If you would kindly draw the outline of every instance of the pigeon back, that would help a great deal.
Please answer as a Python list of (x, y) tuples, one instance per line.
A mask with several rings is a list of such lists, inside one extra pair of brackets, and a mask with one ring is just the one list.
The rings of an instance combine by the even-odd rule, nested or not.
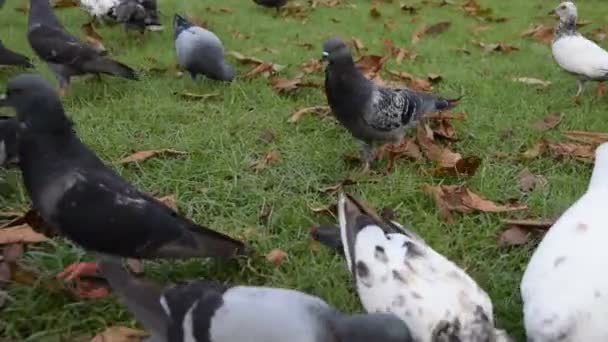
[(565, 70), (571, 73), (584, 76), (590, 79), (602, 80), (608, 76), (608, 53), (602, 48), (595, 43), (580, 35), (564, 36), (553, 42), (552, 47), (553, 56), (558, 64)]

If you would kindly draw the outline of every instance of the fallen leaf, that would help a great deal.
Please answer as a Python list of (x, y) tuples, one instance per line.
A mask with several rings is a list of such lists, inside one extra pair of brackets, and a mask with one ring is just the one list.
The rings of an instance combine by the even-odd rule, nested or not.
[(478, 34), (489, 30), (493, 28), (491, 26), (483, 25), (480, 25), (473, 27), (471, 30), (474, 35), (480, 35)]
[[(81, 29), (84, 34), (86, 42), (94, 48), (98, 52), (102, 52), (106, 51), (105, 47), (103, 44), (103, 39), (97, 32), (94, 27), (93, 22), (82, 24)], [(68, 0), (66, 1), (72, 1)]]
[(551, 43), (553, 39), (553, 31), (554, 31), (553, 27), (542, 25), (544, 24), (538, 24), (526, 31), (521, 34), (522, 37), (530, 37), (534, 39), (539, 42), (547, 45)]
[(56, 0), (52, 1), (52, 7), (56, 9), (68, 8), (73, 7), (77, 7), (80, 5), (78, 1), (74, 0)]
[(563, 117), (560, 113), (552, 113), (548, 114), (540, 120), (532, 124), (532, 128), (539, 131), (547, 131), (552, 129), (558, 126), (561, 122)]
[(221, 93), (217, 92), (204, 94), (199, 94), (183, 91), (185, 92), (174, 92), (174, 95), (186, 100), (198, 100), (196, 101), (205, 100), (210, 98), (219, 97)]
[(331, 112), (330, 108), (327, 106), (316, 106), (312, 107), (308, 107), (300, 109), (295, 112), (291, 114), (288, 120), (289, 123), (294, 123), (298, 121), (304, 116), (308, 114), (314, 114), (320, 117), (324, 117), (328, 116)]
[(505, 43), (491, 43), (477, 42), (473, 42), (480, 47), (486, 52), (495, 52), (508, 53), (519, 50), (519, 48)]
[(499, 246), (517, 246), (526, 244), (530, 239), (531, 233), (517, 226), (512, 226), (501, 233), (498, 239)]
[(415, 143), (413, 139), (408, 138), (404, 138), (400, 144), (396, 145), (389, 145), (383, 148), (388, 153), (388, 157), (389, 161), (384, 171), (385, 173), (389, 173), (393, 168), (397, 160), (405, 157), (416, 161), (423, 159), (423, 155), (421, 151), (419, 146)]
[(575, 131), (567, 131), (563, 133), (567, 139), (588, 144), (593, 144), (598, 145), (608, 141), (608, 133), (604, 132), (597, 132)]
[(272, 131), (265, 129), (267, 130), (263, 130), (258, 136), (258, 139), (263, 142), (267, 144), (268, 144), (274, 141), (275, 139), (275, 135)]
[(379, 72), (382, 68), (388, 57), (384, 56), (372, 55), (364, 55), (359, 58), (356, 63), (357, 68), (366, 78), (371, 79), (377, 76)]
[(451, 26), (451, 22), (443, 21), (444, 22), (439, 22), (429, 26), (424, 26), (418, 30), (414, 33), (411, 40), (412, 44), (416, 44), (426, 35), (434, 35), (439, 34), (444, 32)]
[(279, 153), (277, 150), (273, 150), (269, 152), (264, 156), (264, 157), (258, 160), (251, 163), (250, 168), (257, 172), (265, 169), (269, 167), (269, 165), (279, 160)]
[(547, 145), (549, 149), (555, 156), (562, 157), (570, 157), (580, 161), (588, 163), (592, 163), (594, 159), (595, 153), (595, 146), (591, 145), (582, 145), (574, 143), (550, 143)]
[(523, 192), (529, 192), (533, 190), (538, 187), (545, 187), (548, 183), (547, 179), (541, 175), (536, 175), (531, 172), (528, 168), (523, 169), (518, 176), (518, 188)]
[(428, 79), (418, 78), (406, 72), (402, 72), (391, 70), (387, 70), (388, 74), (396, 78), (405, 82), (407, 87), (411, 89), (416, 91), (429, 92), (433, 90), (432, 83)]
[(357, 54), (361, 54), (365, 47), (362, 41), (358, 38), (353, 36), (351, 39), (352, 44)]
[(476, 210), (487, 213), (496, 213), (523, 210), (527, 209), (526, 205), (518, 203), (511, 203), (504, 205), (499, 205), (476, 194), (464, 186), (452, 185), (448, 185), (432, 186), (426, 183), (422, 187), (423, 191), (432, 195), (439, 210), (440, 217), (449, 224), (454, 222), (451, 212), (455, 211), (467, 214)]
[(417, 126), (417, 139), (423, 153), (429, 161), (437, 162), (441, 168), (452, 168), (456, 166), (456, 163), (463, 157), (458, 153), (454, 153), (447, 148), (436, 144), (433, 138), (433, 133), (427, 123), (419, 123)]
[(158, 198), (156, 198), (157, 200), (166, 206), (174, 210), (175, 211), (177, 211), (177, 207), (176, 202), (174, 195), (169, 195)]
[(457, 140), (457, 136), (455, 128), (452, 126), (448, 120), (442, 119), (444, 120), (434, 120), (434, 125), (432, 125), (433, 134), (450, 140)]
[(273, 63), (267, 62), (255, 57), (247, 56), (235, 51), (231, 51), (226, 54), (230, 55), (236, 59), (241, 63), (250, 65), (254, 66), (249, 70), (250, 71), (239, 77), (245, 79), (250, 78), (254, 76), (261, 75), (267, 77), (285, 68), (285, 66)]
[(411, 15), (415, 15), (418, 9), (414, 6), (406, 4), (401, 4), (400, 7), (401, 10), (410, 14)]
[(371, 6), (369, 13), (372, 18), (379, 18), (381, 16), (381, 12), (379, 11), (377, 7), (373, 6), (372, 8)]
[(140, 275), (144, 273), (144, 264), (143, 260), (131, 258), (127, 258), (126, 260), (126, 264), (132, 273), (136, 275)]
[(461, 4), (461, 8), (465, 13), (466, 15), (474, 17), (490, 22), (504, 22), (509, 19), (506, 17), (496, 17), (493, 15), (494, 11), (490, 8), (482, 7), (478, 4), (476, 0), (467, 0), (462, 6)]
[(106, 328), (103, 332), (96, 335), (90, 342), (141, 342), (150, 335), (144, 331), (136, 329), (126, 327), (122, 326), (114, 326)]
[(318, 72), (322, 70), (322, 64), (318, 61), (320, 60), (316, 59), (313, 58), (309, 60), (300, 65), (300, 67), (304, 73), (309, 74)]
[(272, 77), (270, 80), (271, 87), (276, 91), (280, 93), (289, 93), (304, 87), (310, 87), (317, 88), (321, 86), (316, 83), (309, 81), (304, 81), (301, 76), (299, 76), (292, 79), (288, 79), (280, 77)]
[(472, 177), (475, 173), (481, 164), (481, 159), (476, 156), (470, 156), (458, 160), (453, 167), (438, 167), (433, 170), (432, 173), (435, 177), (458, 176), (465, 176)]
[(518, 226), (523, 229), (530, 230), (539, 230), (544, 231), (548, 230), (555, 224), (556, 220), (538, 219), (501, 219), (501, 223), (508, 225), (513, 225)]
[(515, 77), (517, 78), (512, 78), (512, 81), (522, 83), (533, 86), (538, 86), (544, 88), (549, 87), (552, 83), (549, 81), (545, 81), (540, 79), (528, 77)]
[(395, 47), (391, 39), (386, 38), (383, 42), (383, 46), (386, 53), (391, 56), (394, 57), (397, 64), (401, 64), (404, 59), (407, 58), (411, 61), (414, 61), (417, 55), (404, 48)]
[(139, 163), (151, 158), (155, 157), (168, 156), (177, 156), (189, 154), (186, 152), (173, 149), (167, 148), (151, 150), (138, 151), (122, 159), (118, 163), (120, 164)]
[(27, 224), (21, 224), (23, 225), (14, 226), (6, 228), (0, 229), (0, 245), (8, 244), (23, 243), (35, 243), (47, 241), (49, 239), (44, 235), (36, 232)]
[(282, 265), (287, 257), (288, 256), (286, 252), (285, 252), (280, 249), (272, 249), (266, 256), (267, 261), (268, 261), (273, 264), (273, 265), (278, 266)]
[(547, 142), (544, 140), (539, 140), (530, 148), (523, 153), (522, 156), (525, 159), (533, 159), (539, 156), (545, 152), (547, 148)]

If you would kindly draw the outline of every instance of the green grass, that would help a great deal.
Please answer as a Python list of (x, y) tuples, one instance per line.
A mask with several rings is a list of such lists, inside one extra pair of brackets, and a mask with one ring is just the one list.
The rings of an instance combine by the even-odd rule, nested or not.
[[(588, 85), (582, 106), (574, 106), (575, 81), (554, 64), (548, 47), (519, 36), (532, 22), (554, 23), (545, 14), (557, 3), (525, 0), (479, 0), (482, 5), (492, 7), (497, 15), (511, 18), (505, 23), (489, 23), (490, 29), (474, 37), (470, 31), (481, 23), (451, 5), (441, 7), (408, 0), (421, 8), (415, 17), (400, 11), (398, 2), (379, 4), (380, 18), (374, 19), (369, 16), (370, 1), (350, 1), (354, 5), (311, 10), (306, 20), (274, 17), (274, 12), (242, 0), (181, 1), (159, 0), (166, 31), (150, 35), (141, 43), (126, 37), (120, 27), (99, 29), (112, 56), (142, 71), (154, 66), (147, 56), (170, 69), (175, 63), (170, 26), (174, 11), (191, 14), (209, 23), (228, 49), (289, 66), (280, 73), (288, 78), (300, 74), (299, 64), (320, 55), (322, 42), (329, 36), (359, 37), (372, 54), (382, 52), (382, 39), (391, 38), (396, 46), (414, 50), (419, 56), (415, 62), (396, 65), (392, 59), (386, 67), (422, 76), (437, 72), (445, 78), (435, 91), (449, 96), (467, 94), (457, 110), (468, 113), (468, 120), (456, 123), (461, 140), (451, 146), (454, 151), (483, 158), (482, 166), (471, 179), (429, 177), (430, 163), (399, 162), (395, 171), (376, 183), (362, 183), (349, 189), (375, 207), (395, 207), (398, 220), (412, 225), (436, 249), (466, 269), (492, 296), (498, 325), (523, 340), (519, 281), (535, 244), (514, 248), (499, 248), (495, 240), (502, 229), (498, 214), (457, 215), (456, 224), (449, 226), (439, 220), (433, 200), (420, 189), (421, 184), (465, 184), (485, 197), (498, 201), (516, 197), (531, 208), (524, 216), (552, 217), (561, 213), (585, 190), (591, 167), (571, 160), (557, 161), (548, 156), (525, 163), (515, 158), (496, 159), (496, 151), (514, 156), (543, 136), (558, 140), (560, 131), (572, 129), (607, 131), (606, 99), (596, 99)], [(312, 224), (331, 219), (313, 214), (308, 207), (331, 203), (336, 199), (316, 190), (348, 177), (353, 171), (341, 156), (358, 152), (358, 146), (343, 128), (310, 115), (297, 124), (287, 124), (288, 115), (299, 108), (326, 104), (323, 92), (309, 88), (290, 96), (276, 94), (263, 77), (223, 84), (205, 80), (194, 83), (187, 77), (178, 78), (173, 74), (143, 74), (139, 83), (106, 77), (101, 81), (77, 79), (64, 103), (83, 141), (129, 180), (150, 193), (175, 195), (181, 212), (216, 229), (247, 239), (261, 255), (277, 247), (289, 253), (289, 261), (276, 268), (259, 256), (241, 265), (204, 261), (147, 263), (146, 276), (165, 283), (197, 278), (216, 279), (233, 283), (294, 288), (318, 295), (347, 313), (361, 310), (342, 259), (323, 248), (316, 252), (309, 247), (308, 230)], [(91, 302), (76, 302), (61, 293), (52, 293), (42, 287), (10, 286), (8, 292), (16, 299), (0, 310), (0, 333), (3, 341), (69, 341), (92, 335), (111, 324), (136, 325), (129, 313), (112, 298)], [(82, 250), (60, 239), (28, 248), (24, 262), (40, 271), (41, 281), (52, 278), (67, 263), (88, 257)], [(12, 10), (23, 0), (9, 0), (0, 13), (0, 37), (8, 47), (33, 56), (25, 38), (27, 16)], [(192, 152), (184, 158), (153, 159), (133, 168), (120, 167), (116, 160), (134, 150), (167, 147)], [(1, 172), (0, 205), (7, 208), (27, 207), (28, 202), (17, 171)], [(589, 32), (608, 20), (608, 11), (601, 0), (590, 0), (580, 4), (579, 17), (593, 22), (582, 31)], [(549, 186), (523, 195), (517, 188), (517, 174), (525, 167), (548, 178)], [(440, 35), (426, 37), (412, 48), (410, 38), (419, 27), (442, 20), (452, 21), (451, 29)], [(564, 112), (564, 119), (558, 129), (542, 134), (529, 126), (549, 112)], [(485, 54), (470, 41), (505, 42), (521, 48), (510, 54)], [(57, 11), (67, 28), (76, 33), (87, 18), (78, 8)], [(280, 161), (256, 175), (248, 165), (272, 149), (280, 151)], [(521, 75), (553, 81), (553, 85), (542, 91), (510, 80)], [(219, 92), (222, 97), (201, 101), (184, 101), (172, 93), (185, 91), (199, 93)], [(271, 130), (277, 138), (268, 145), (257, 138), (263, 130)], [(266, 223), (258, 219), (262, 206), (272, 207), (272, 214)], [(37, 72), (52, 80), (47, 67), (36, 59)], [(232, 13), (210, 13), (205, 7), (231, 7)], [(9, 70), (0, 75), (2, 85), (19, 71)], [(230, 59), (242, 74), (249, 69)], [(392, 31), (384, 26), (389, 20), (396, 24)], [(310, 50), (296, 43), (311, 43), (315, 48)], [(505, 130), (512, 130), (510, 138), (500, 137)], [(452, 50), (467, 47), (468, 55)], [(276, 54), (261, 48), (276, 48)], [(322, 73), (312, 77), (322, 81)]]

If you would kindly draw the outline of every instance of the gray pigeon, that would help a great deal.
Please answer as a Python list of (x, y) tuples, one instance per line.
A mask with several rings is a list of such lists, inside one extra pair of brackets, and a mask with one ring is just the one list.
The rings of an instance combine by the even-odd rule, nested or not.
[(127, 66), (102, 55), (92, 47), (78, 40), (78, 38), (67, 32), (54, 14), (48, 0), (30, 0), (30, 6), (27, 38), (32, 48), (37, 55), (49, 65), (60, 85), (60, 92), (62, 96), (67, 94), (71, 77), (88, 73), (97, 74), (102, 73), (134, 80), (138, 79), (135, 71)]
[(363, 143), (362, 158), (365, 163), (365, 170), (369, 170), (369, 163), (375, 158), (374, 143), (399, 143), (403, 139), (405, 130), (415, 126), (417, 122), (424, 114), (451, 109), (457, 104), (458, 99), (451, 100), (442, 98), (432, 94), (417, 92), (405, 88), (401, 89), (395, 89), (378, 86), (366, 78), (358, 71), (348, 48), (344, 42), (337, 38), (332, 38), (323, 43), (323, 59), (328, 63), (325, 70), (325, 89), (328, 102), (333, 112), (342, 125), (346, 127), (356, 139)]
[(17, 66), (28, 68), (32, 68), (33, 66), (30, 61), (27, 57), (20, 54), (12, 51), (6, 48), (0, 39), (0, 65)]
[(213, 33), (201, 27), (194, 25), (184, 18), (175, 13), (173, 24), (175, 44), (178, 64), (187, 70), (194, 80), (198, 74), (202, 74), (214, 80), (229, 81), (234, 78), (234, 68), (224, 62), (224, 50), (220, 39)]
[(116, 20), (116, 21), (124, 24), (126, 30), (136, 30), (143, 34), (147, 27), (159, 26), (161, 25), (158, 13), (156, 0), (123, 0), (111, 10), (110, 17)]
[(258, 342), (369, 342), (413, 342), (406, 324), (393, 315), (376, 313), (370, 314), (344, 315), (317, 297), (293, 290), (266, 287), (226, 286), (216, 282), (206, 281), (196, 281), (166, 289), (144, 282), (131, 276), (122, 265), (114, 260), (103, 258), (99, 264), (99, 269), (119, 298), (151, 334), (150, 341), (159, 342), (191, 341), (196, 342), (233, 342), (237, 341)]
[(17, 139), (18, 123), (15, 117), (4, 116), (0, 116), (0, 167), (16, 162), (17, 158)]
[[(206, 227), (198, 225), (152, 197), (140, 191), (107, 166), (77, 137), (57, 95), (49, 83), (36, 75), (23, 74), (8, 81), (6, 96), (0, 105), (15, 107), (19, 124), (19, 165), (22, 172), (24, 185), (32, 202), (32, 206), (40, 215), (44, 222), (87, 250), (101, 254), (142, 259), (212, 257), (228, 259), (247, 253), (243, 243)], [(71, 265), (61, 276), (73, 280), (79, 275), (95, 271), (95, 263)]]

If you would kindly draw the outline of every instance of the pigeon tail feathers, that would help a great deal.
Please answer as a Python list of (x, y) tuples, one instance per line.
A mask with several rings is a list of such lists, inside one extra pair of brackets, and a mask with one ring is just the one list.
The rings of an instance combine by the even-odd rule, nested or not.
[(83, 65), (83, 69), (87, 72), (94, 73), (102, 73), (106, 74), (120, 77), (133, 80), (139, 80), (135, 70), (126, 65), (111, 59), (104, 57), (100, 57), (93, 60), (87, 62)]

